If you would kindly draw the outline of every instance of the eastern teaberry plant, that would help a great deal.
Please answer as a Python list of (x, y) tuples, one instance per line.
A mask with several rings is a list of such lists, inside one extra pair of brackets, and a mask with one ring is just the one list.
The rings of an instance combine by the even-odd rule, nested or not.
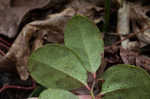
[[(149, 74), (142, 69), (141, 68), (129, 65), (121, 64), (109, 68), (101, 75), (96, 77), (96, 72), (99, 67), (101, 63), (102, 56), (104, 53), (104, 46), (102, 37), (101, 33), (95, 24), (86, 17), (81, 16), (77, 15), (72, 18), (68, 23), (64, 31), (64, 45), (54, 44), (48, 44), (43, 47), (38, 49), (34, 52), (32, 54), (29, 59), (28, 68), (32, 77), (40, 84), (44, 86), (48, 89), (40, 94), (39, 99), (78, 99), (78, 97), (70, 92), (73, 90), (84, 86), (90, 91), (92, 99), (94, 99), (99, 96), (103, 95), (102, 99), (149, 99), (150, 95), (150, 78)], [(99, 81), (101, 81), (97, 79), (103, 79), (104, 81), (101, 86), (98, 87), (102, 89), (96, 96), (93, 91), (94, 85)], [(87, 82), (89, 72), (93, 75), (93, 86), (89, 86)]]

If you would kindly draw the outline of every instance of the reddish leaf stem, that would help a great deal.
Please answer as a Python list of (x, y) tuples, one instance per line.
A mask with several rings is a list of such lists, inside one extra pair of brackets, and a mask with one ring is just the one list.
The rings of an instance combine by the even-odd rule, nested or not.
[(90, 91), (91, 89), (88, 85), (84, 86)]
[(94, 81), (96, 78), (96, 73), (94, 73), (93, 75)]
[(31, 87), (26, 87), (14, 85), (5, 85), (0, 89), (0, 93), (1, 92), (9, 88), (12, 89), (18, 89), (27, 90), (31, 90), (35, 89), (36, 85), (35, 80), (34, 82), (33, 80), (32, 85)]

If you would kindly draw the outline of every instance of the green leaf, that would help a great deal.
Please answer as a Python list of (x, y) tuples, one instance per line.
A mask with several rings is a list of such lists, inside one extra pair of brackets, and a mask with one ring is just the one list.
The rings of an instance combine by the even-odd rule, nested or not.
[(40, 94), (40, 95), (39, 99), (80, 99), (78, 97), (71, 93), (65, 90), (55, 89), (48, 89), (46, 90)]
[(80, 16), (74, 16), (68, 23), (65, 29), (64, 33), (64, 37), (65, 45), (69, 48), (76, 52), (77, 54), (80, 58), (84, 67), (90, 72), (95, 73), (96, 71), (99, 67), (101, 63), (101, 58), (104, 51), (104, 46), (103, 42), (102, 37), (99, 30), (94, 23), (89, 20), (88, 19), (88, 18)]
[(122, 64), (118, 64), (120, 65), (114, 66), (112, 67), (107, 70), (104, 73), (101, 78), (104, 79), (104, 83), (102, 85), (102, 90), (101, 94), (105, 94), (104, 95), (103, 99), (150, 99), (150, 77), (148, 73), (146, 72), (141, 68), (130, 65)]
[(29, 59), (29, 65), (28, 67), (32, 77), (38, 82), (42, 85), (46, 87), (53, 88), (58, 88), (70, 90), (73, 89), (78, 88), (84, 85), (86, 86), (87, 84), (87, 73), (85, 69), (83, 67), (78, 59), (73, 52), (69, 49), (61, 45), (49, 44), (48, 44), (32, 53), (32, 54)]

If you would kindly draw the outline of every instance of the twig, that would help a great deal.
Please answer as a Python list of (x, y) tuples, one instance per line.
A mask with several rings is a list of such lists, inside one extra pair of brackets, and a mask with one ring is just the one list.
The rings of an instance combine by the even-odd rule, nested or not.
[[(141, 29), (141, 31), (133, 33), (131, 33), (128, 35), (126, 36), (128, 37), (123, 38), (125, 39), (120, 40), (109, 46), (107, 46), (106, 45), (105, 50), (107, 50), (111, 48), (115, 47), (123, 41), (128, 39), (134, 36), (139, 33), (142, 33), (146, 30), (150, 28), (150, 26), (147, 27), (143, 29)], [(119, 45), (119, 47), (120, 47), (120, 46)]]
[(16, 89), (29, 90), (35, 89), (36, 85), (35, 81), (32, 81), (32, 86), (30, 87), (26, 87), (14, 85), (5, 85), (0, 89), (0, 93), (5, 90), (9, 88), (12, 89)]

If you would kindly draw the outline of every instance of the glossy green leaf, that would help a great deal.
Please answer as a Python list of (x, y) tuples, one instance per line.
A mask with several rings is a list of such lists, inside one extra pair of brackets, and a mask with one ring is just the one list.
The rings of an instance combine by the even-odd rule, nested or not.
[(40, 94), (40, 95), (39, 99), (79, 99), (77, 96), (65, 90), (57, 89), (48, 89), (44, 91)]
[(120, 65), (114, 66), (112, 67), (107, 70), (104, 73), (101, 78), (105, 79), (104, 80), (104, 83), (102, 85), (102, 90), (101, 94), (105, 94), (104, 95), (103, 99), (150, 99), (150, 77), (148, 73), (146, 72), (141, 68), (130, 65), (122, 64), (118, 64)]
[(53, 88), (58, 88), (70, 90), (73, 89), (78, 88), (84, 85), (86, 86), (87, 84), (87, 73), (86, 71), (81, 64), (79, 60), (71, 50), (61, 45), (49, 44), (48, 44), (32, 53), (32, 54), (29, 59), (29, 65), (28, 67), (32, 77), (38, 82), (42, 85), (46, 87)]
[(101, 55), (103, 54), (104, 50), (104, 46), (103, 42), (102, 37), (99, 30), (96, 26), (92, 21), (88, 20), (88, 18), (80, 16), (74, 16), (68, 23), (65, 29), (64, 36), (65, 45), (69, 48), (76, 52), (77, 54), (80, 58), (84, 67), (90, 72), (95, 73), (97, 69), (98, 69), (101, 62)]

